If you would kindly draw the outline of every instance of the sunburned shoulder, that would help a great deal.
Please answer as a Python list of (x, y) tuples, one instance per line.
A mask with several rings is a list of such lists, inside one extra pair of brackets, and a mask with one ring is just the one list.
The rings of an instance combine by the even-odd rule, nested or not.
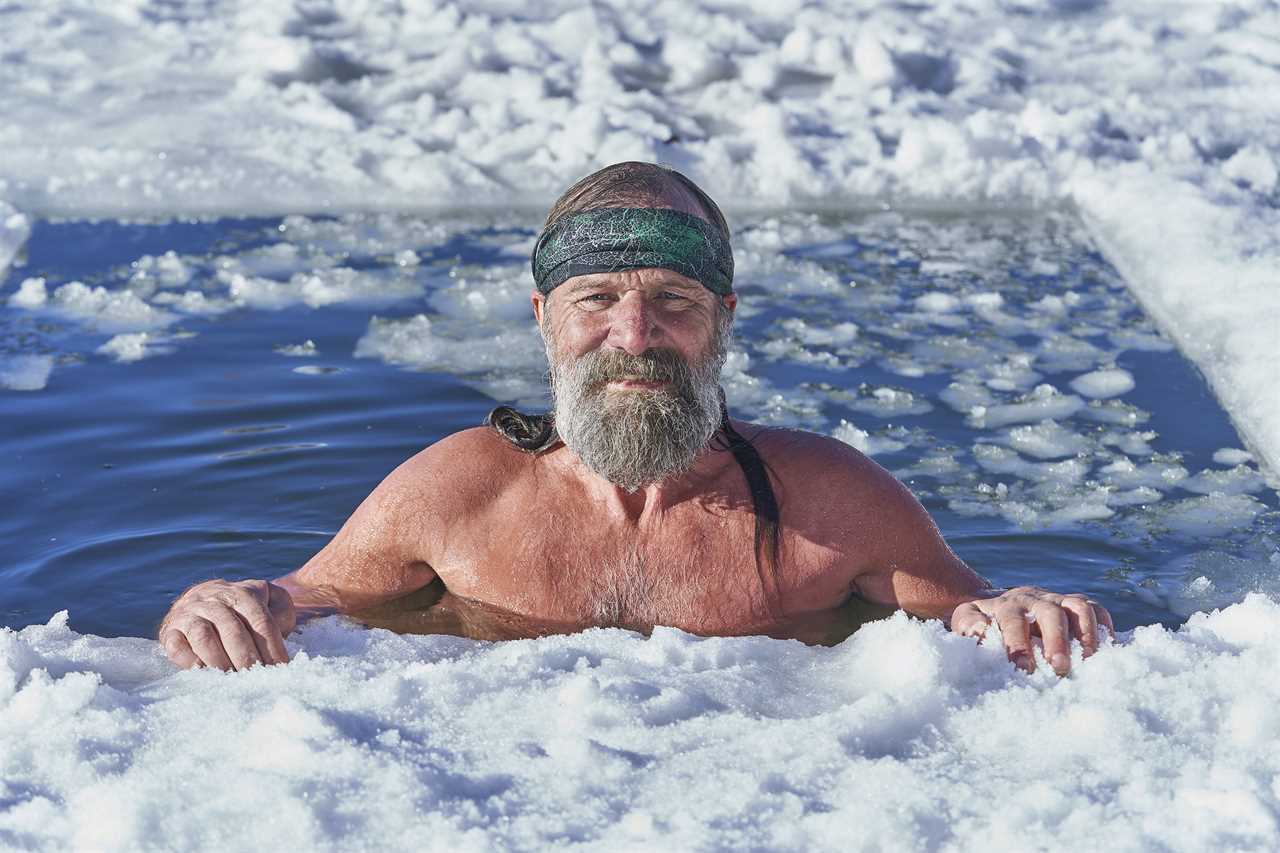
[(398, 491), (410, 492), (433, 503), (444, 501), (460, 509), (472, 508), (495, 499), (507, 485), (517, 480), (520, 472), (532, 464), (533, 457), (517, 448), (490, 428), (486, 426), (468, 429), (446, 436), (409, 458), (388, 476), (383, 486)]

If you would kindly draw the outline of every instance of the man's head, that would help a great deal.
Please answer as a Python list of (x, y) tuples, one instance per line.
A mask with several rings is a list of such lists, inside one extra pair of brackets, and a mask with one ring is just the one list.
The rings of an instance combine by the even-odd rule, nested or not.
[(711, 199), (682, 174), (650, 163), (620, 163), (597, 172), (572, 186), (552, 208), (532, 262), (538, 287), (532, 301), (546, 343), (555, 408), (555, 424), (561, 438), (589, 467), (630, 491), (688, 470), (721, 421), (718, 380), (725, 356), (736, 297), (732, 292), (732, 262), (725, 219)]

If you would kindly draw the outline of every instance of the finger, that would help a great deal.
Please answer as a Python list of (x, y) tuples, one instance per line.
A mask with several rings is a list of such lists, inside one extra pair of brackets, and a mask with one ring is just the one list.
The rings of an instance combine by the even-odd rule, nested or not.
[(1084, 657), (1088, 657), (1097, 650), (1098, 644), (1097, 621), (1092, 604), (1082, 596), (1070, 595), (1062, 599), (1061, 606), (1066, 612), (1071, 637), (1077, 639), (1081, 642)]
[(232, 609), (223, 606), (218, 606), (202, 610), (199, 614), (214, 625), (220, 638), (222, 646), (235, 669), (240, 670), (248, 669), (252, 664), (261, 662), (261, 657), (248, 629)]
[(223, 645), (217, 629), (211, 621), (197, 616), (191, 616), (181, 629), (191, 648), (202, 664), (226, 671), (235, 669)]
[(295, 605), (291, 595), (284, 587), (268, 583), (268, 609), (284, 637), (294, 630), (297, 618)]
[(264, 587), (260, 597), (247, 591), (237, 598), (235, 611), (250, 634), (261, 661), (270, 664), (288, 662), (288, 656), (285, 650), (282, 635), (267, 608), (267, 593)]
[(1030, 636), (1030, 628), (1025, 607), (1006, 604), (995, 610), (995, 620), (1000, 629), (1008, 658), (1019, 668), (1028, 673), (1036, 671)]
[(1104, 625), (1109, 633), (1110, 637), (1114, 638), (1116, 631), (1110, 613), (1102, 606), (1093, 602), (1091, 605), (1094, 611), (1097, 622)]
[(160, 642), (168, 658), (175, 664), (183, 669), (190, 669), (201, 665), (201, 660), (192, 649), (185, 636), (179, 631), (175, 629), (168, 629), (161, 633)]
[(991, 619), (973, 602), (968, 602), (957, 607), (953, 613), (950, 625), (952, 632), (963, 636), (976, 637), (980, 644), (991, 624)]
[(1058, 604), (1046, 600), (1042, 600), (1032, 607), (1044, 646), (1045, 656), (1056, 673), (1060, 676), (1066, 675), (1070, 669), (1070, 630), (1067, 612)]

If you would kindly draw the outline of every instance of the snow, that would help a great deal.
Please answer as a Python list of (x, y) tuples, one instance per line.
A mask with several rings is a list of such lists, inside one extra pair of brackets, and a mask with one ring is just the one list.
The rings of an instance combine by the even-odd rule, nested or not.
[[(323, 8), (236, 0), (209, 14), (195, 6), (64, 0), (16, 3), (6, 13), (6, 61), (0, 68), (0, 146), (0, 270), (11, 263), (33, 217), (450, 209), (474, 205), (543, 207), (559, 189), (601, 163), (630, 158), (666, 160), (687, 171), (733, 210), (774, 206), (858, 207), (887, 201), (961, 212), (984, 207), (1073, 206), (1165, 331), (1201, 367), (1255, 453), (1274, 471), (1280, 462), (1280, 397), (1266, 381), (1273, 358), (1267, 332), (1280, 322), (1280, 289), (1273, 286), (1280, 250), (1275, 133), (1280, 118), (1277, 10), (1260, 0), (1215, 4), (1063, 2), (1013, 8), (990, 0), (949, 0), (919, 8), (883, 2), (716, 4), (610, 2), (582, 8), (565, 0), (517, 15), (501, 3), (448, 6), (344, 0)], [(322, 304), (334, 291), (362, 284), (303, 278), (276, 293), (246, 274), (244, 299)], [(944, 299), (925, 297), (919, 307), (942, 321), (954, 312)], [(930, 260), (933, 270), (963, 272), (973, 261)]]
[(1109, 398), (1124, 395), (1135, 388), (1134, 378), (1127, 370), (1112, 368), (1082, 374), (1071, 381), (1071, 388), (1083, 396), (1095, 399)]
[[(205, 670), (174, 674), (149, 640), (84, 638), (67, 628), (65, 612), (44, 625), (0, 633), (0, 772), (8, 805), (0, 815), (0, 839), (11, 848), (134, 850), (177, 838), (191, 850), (359, 848), (518, 849), (573, 845), (588, 849), (966, 849), (1089, 832), (1117, 849), (1264, 849), (1280, 840), (1276, 817), (1280, 683), (1257, 676), (1280, 665), (1280, 604), (1252, 594), (1241, 603), (1192, 617), (1179, 632), (1147, 626), (1104, 648), (1061, 681), (1043, 663), (1032, 677), (1015, 670), (993, 642), (978, 644), (901, 615), (871, 625), (837, 648), (825, 649), (763, 638), (702, 639), (664, 628), (647, 637), (616, 629), (498, 644), (364, 630), (332, 618), (312, 623), (290, 639), (291, 664), (228, 674)], [(1207, 595), (1213, 584), (1204, 577), (1188, 595)]]
[[(985, 432), (971, 450), (983, 479), (950, 493), (953, 510), (1047, 527), (1130, 517), (1154, 535), (1219, 537), (1263, 513), (1257, 494), (1280, 472), (1280, 393), (1274, 380), (1279, 322), (1280, 10), (1262, 0), (1201, 4), (946, 0), (936, 3), (551, 2), (532, 9), (499, 2), (164, 3), (19, 0), (6, 6), (0, 104), (0, 276), (16, 281), (32, 224), (43, 217), (290, 214), (271, 243), (227, 258), (142, 255), (121, 287), (26, 278), (2, 296), (11, 309), (58, 317), (102, 336), (99, 356), (126, 362), (164, 352), (182, 316), (428, 298), (431, 312), (371, 320), (356, 352), (414, 369), (455, 372), (501, 401), (541, 396), (541, 343), (527, 324), (526, 237), (495, 230), (509, 263), (444, 271), (421, 260), (464, 225), (397, 219), (386, 212), (543, 209), (559, 190), (598, 165), (624, 159), (663, 159), (699, 180), (731, 213), (743, 290), (780, 299), (839, 298), (849, 316), (779, 322), (760, 347), (731, 349), (724, 380), (730, 401), (768, 423), (816, 426), (872, 454), (928, 443), (900, 428), (821, 424), (829, 387), (778, 388), (751, 372), (753, 359), (781, 359), (837, 373), (870, 362), (900, 377), (946, 376), (941, 400)], [(441, 637), (399, 637), (323, 619), (292, 638), (293, 664), (235, 674), (173, 673), (151, 640), (80, 637), (61, 618), (0, 637), (0, 846), (28, 849), (250, 848), (633, 849), (971, 849), (1099, 837), (1118, 849), (1270, 849), (1280, 845), (1280, 687), (1274, 677), (1280, 643), (1279, 566), (1237, 565), (1231, 555), (1198, 558), (1194, 580), (1165, 595), (1191, 617), (1183, 629), (1138, 628), (1063, 679), (1013, 671), (992, 641), (981, 647), (900, 615), (869, 626), (830, 651), (760, 638), (702, 640), (661, 628), (649, 639), (618, 630), (491, 645)], [(966, 238), (919, 269), (963, 284), (896, 304), (781, 248), (824, 247), (823, 220), (796, 211), (886, 206), (970, 216), (982, 211), (1073, 210), (1160, 329), (1111, 328), (1098, 338), (1089, 322), (1111, 310), (1096, 292), (1028, 297), (1024, 312), (990, 283), (964, 284), (995, 246)], [(1117, 352), (1168, 347), (1167, 338), (1195, 362), (1239, 429), (1245, 448), (1221, 448), (1198, 474), (1153, 448)], [(50, 382), (55, 356), (0, 354), (0, 388), (37, 392)], [(919, 411), (926, 401), (886, 386), (851, 394), (854, 410), (881, 419)], [(957, 448), (937, 448), (898, 474), (958, 478)], [(913, 341), (905, 354), (883, 355), (867, 339), (892, 332)], [(1034, 258), (1029, 282), (1063, 272), (1054, 258)], [(1051, 371), (1079, 372), (1068, 393), (1041, 381)], [(281, 355), (315, 356), (309, 342), (281, 345)], [(339, 369), (309, 363), (294, 370), (321, 378)]]
[(54, 358), (49, 355), (20, 355), (4, 356), (0, 355), (0, 388), (17, 391), (39, 391), (46, 387), (54, 366)]

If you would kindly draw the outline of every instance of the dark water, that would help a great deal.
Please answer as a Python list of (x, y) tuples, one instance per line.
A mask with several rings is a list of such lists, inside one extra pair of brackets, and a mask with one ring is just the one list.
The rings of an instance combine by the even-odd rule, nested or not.
[[(130, 289), (177, 318), (156, 330), (158, 351), (139, 361), (121, 364), (96, 350), (129, 323), (51, 303), (40, 310), (0, 306), (0, 357), (48, 355), (53, 368), (43, 390), (0, 390), (0, 543), (0, 624), (20, 628), (68, 608), (75, 630), (104, 635), (150, 635), (175, 594), (205, 577), (274, 577), (298, 566), (320, 547), (379, 480), (403, 459), (446, 434), (478, 424), (498, 399), (531, 401), (542, 371), (530, 338), (522, 251), (532, 232), (523, 218), (451, 226), (385, 218), (364, 219), (227, 221), (192, 223), (38, 222), (23, 266), (10, 270), (0, 290), (5, 301), (27, 277), (44, 276), (49, 293), (73, 279), (117, 294)], [(766, 220), (746, 227), (781, 235), (781, 245), (745, 241), (739, 345), (751, 362), (725, 380), (735, 415), (832, 432), (843, 417), (900, 448), (877, 452), (876, 459), (908, 480), (962, 557), (999, 586), (1029, 583), (1091, 594), (1111, 609), (1121, 630), (1152, 621), (1178, 625), (1188, 611), (1216, 601), (1194, 595), (1207, 578), (1215, 594), (1233, 597), (1276, 569), (1276, 493), (1247, 482), (1215, 516), (1213, 499), (1180, 487), (1160, 488), (1143, 503), (1115, 505), (1108, 517), (1073, 521), (1052, 512), (1099, 500), (1104, 467), (1122, 456), (1104, 435), (1156, 433), (1135, 463), (1221, 470), (1213, 452), (1241, 444), (1195, 369), (1155, 333), (1112, 272), (1067, 222), (803, 219), (780, 230)], [(943, 403), (939, 394), (1027, 352), (1039, 378), (995, 391), (996, 403), (1014, 401), (1038, 381), (1060, 388), (1082, 371), (1111, 362), (1133, 374), (1136, 388), (1121, 398), (1136, 422), (1118, 426), (1079, 414), (1058, 419), (1085, 442), (1074, 453), (1088, 473), (1065, 486), (1029, 473), (996, 474), (982, 468), (974, 451), (1000, 436)], [(204, 314), (183, 312), (155, 294), (199, 292), (212, 301), (236, 296), (227, 270), (256, 275), (256, 285), (337, 267), (366, 277), (372, 290), (269, 305), (257, 297)], [(1030, 328), (962, 311), (963, 328), (920, 317), (911, 300), (923, 292), (1003, 293), (1005, 316), (1034, 319), (1045, 295), (1079, 293), (1085, 298), (1061, 319)], [(908, 391), (932, 407), (929, 412), (868, 413), (869, 389), (887, 386)], [(396, 324), (422, 313), (432, 320), (431, 333), (391, 340), (373, 330), (371, 315)], [(186, 259), (186, 271), (158, 289), (144, 259), (172, 251)], [(1065, 336), (1102, 352), (1064, 359), (1036, 348)], [(856, 337), (826, 343), (811, 330), (857, 322)], [(276, 349), (311, 340), (318, 357), (288, 357)], [(954, 463), (931, 472), (919, 463), (942, 454)], [(1116, 345), (1129, 332), (1145, 336), (1142, 349)], [(832, 278), (822, 289), (804, 283), (820, 270)], [(1034, 518), (1019, 516), (1000, 503), (1017, 500)], [(274, 256), (262, 249), (288, 243), (298, 251)], [(803, 318), (810, 332), (785, 327), (786, 318)]]

